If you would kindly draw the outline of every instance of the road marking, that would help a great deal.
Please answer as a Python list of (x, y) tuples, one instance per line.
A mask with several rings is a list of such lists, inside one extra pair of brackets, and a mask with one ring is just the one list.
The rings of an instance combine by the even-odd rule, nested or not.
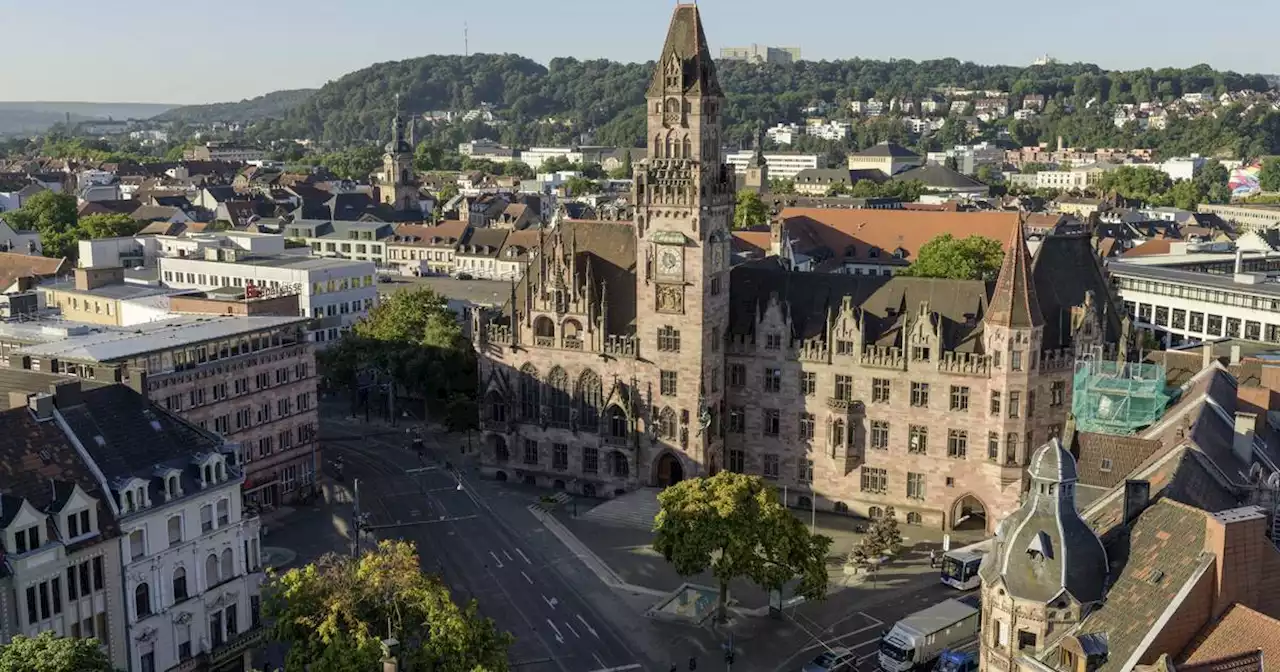
[(570, 623), (566, 621), (565, 623), (567, 628), (573, 633), (576, 638), (580, 638), (580, 636)]
[(589, 625), (581, 615), (576, 615), (577, 618), (591, 635), (598, 639), (600, 638), (597, 631)]
[(604, 668), (605, 664), (601, 658), (597, 654), (593, 652), (592, 656), (595, 661)]
[(532, 580), (523, 570), (520, 572), (522, 575), (530, 585), (534, 584)]
[(544, 595), (542, 597), (544, 601), (548, 604), (550, 608), (554, 610), (558, 603), (558, 599), (553, 597), (549, 599)]
[(546, 621), (551, 627), (555, 633), (555, 638), (559, 644), (564, 644), (564, 639), (556, 624), (549, 619), (546, 619)]
[(528, 564), (532, 564), (531, 562), (519, 548), (517, 548), (516, 551), (519, 556)]
[[(807, 651), (820, 648), (825, 648), (832, 644), (848, 637), (850, 637), (866, 631), (880, 627), (880, 623), (869, 625), (854, 631), (849, 632), (826, 640), (822, 642), (805, 647), (802, 651)], [(879, 641), (879, 637), (877, 639), (873, 641)]]
[(490, 551), (489, 553), (496, 563), (498, 568), (503, 568), (504, 566), (501, 561), (498, 557), (494, 552)]
[(513, 561), (514, 559), (510, 554), (510, 553), (505, 550), (504, 549), (503, 554), (506, 558), (509, 561)]
[[(632, 664), (628, 665), (609, 668), (599, 668), (601, 669), (590, 671), (593, 672), (625, 672), (629, 670), (639, 669), (642, 666), (639, 664)], [(603, 665), (603, 663), (593, 653), (593, 655), (599, 663)]]

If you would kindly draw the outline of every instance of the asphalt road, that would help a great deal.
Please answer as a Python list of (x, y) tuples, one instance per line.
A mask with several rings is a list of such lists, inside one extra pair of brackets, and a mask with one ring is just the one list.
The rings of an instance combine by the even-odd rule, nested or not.
[[(380, 538), (400, 538), (416, 542), (425, 571), (439, 572), (458, 598), (476, 598), (481, 612), (517, 638), (509, 654), (512, 665), (523, 672), (588, 672), (606, 670), (617, 672), (642, 669), (643, 662), (604, 618), (533, 547), (522, 547), (514, 530), (485, 504), (465, 478), (427, 460), (421, 461), (401, 445), (405, 441), (395, 436), (328, 442), (327, 459), (343, 455), (347, 483), (359, 479), (359, 501), (372, 533)], [(374, 543), (366, 536), (362, 543)]]

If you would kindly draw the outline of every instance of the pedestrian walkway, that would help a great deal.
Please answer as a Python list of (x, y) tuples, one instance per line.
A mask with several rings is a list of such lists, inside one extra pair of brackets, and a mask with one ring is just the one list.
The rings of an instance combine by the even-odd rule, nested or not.
[(603, 502), (578, 517), (583, 521), (608, 526), (633, 528), (647, 531), (651, 530), (660, 507), (657, 497), (659, 490), (654, 488), (643, 488), (638, 490), (624, 494)]

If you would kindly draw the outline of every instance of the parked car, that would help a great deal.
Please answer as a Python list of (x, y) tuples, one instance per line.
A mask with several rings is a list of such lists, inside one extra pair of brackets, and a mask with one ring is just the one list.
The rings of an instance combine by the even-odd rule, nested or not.
[(842, 647), (836, 647), (821, 653), (811, 661), (803, 666), (801, 672), (853, 672), (858, 657), (849, 649)]

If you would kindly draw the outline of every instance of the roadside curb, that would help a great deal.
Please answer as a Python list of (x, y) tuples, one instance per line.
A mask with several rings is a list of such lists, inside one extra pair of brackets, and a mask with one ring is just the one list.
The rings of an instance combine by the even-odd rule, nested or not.
[(577, 557), (604, 583), (611, 588), (624, 591), (661, 597), (666, 596), (670, 593), (624, 582), (610, 567), (552, 515), (536, 505), (531, 505), (526, 508), (565, 546)]

